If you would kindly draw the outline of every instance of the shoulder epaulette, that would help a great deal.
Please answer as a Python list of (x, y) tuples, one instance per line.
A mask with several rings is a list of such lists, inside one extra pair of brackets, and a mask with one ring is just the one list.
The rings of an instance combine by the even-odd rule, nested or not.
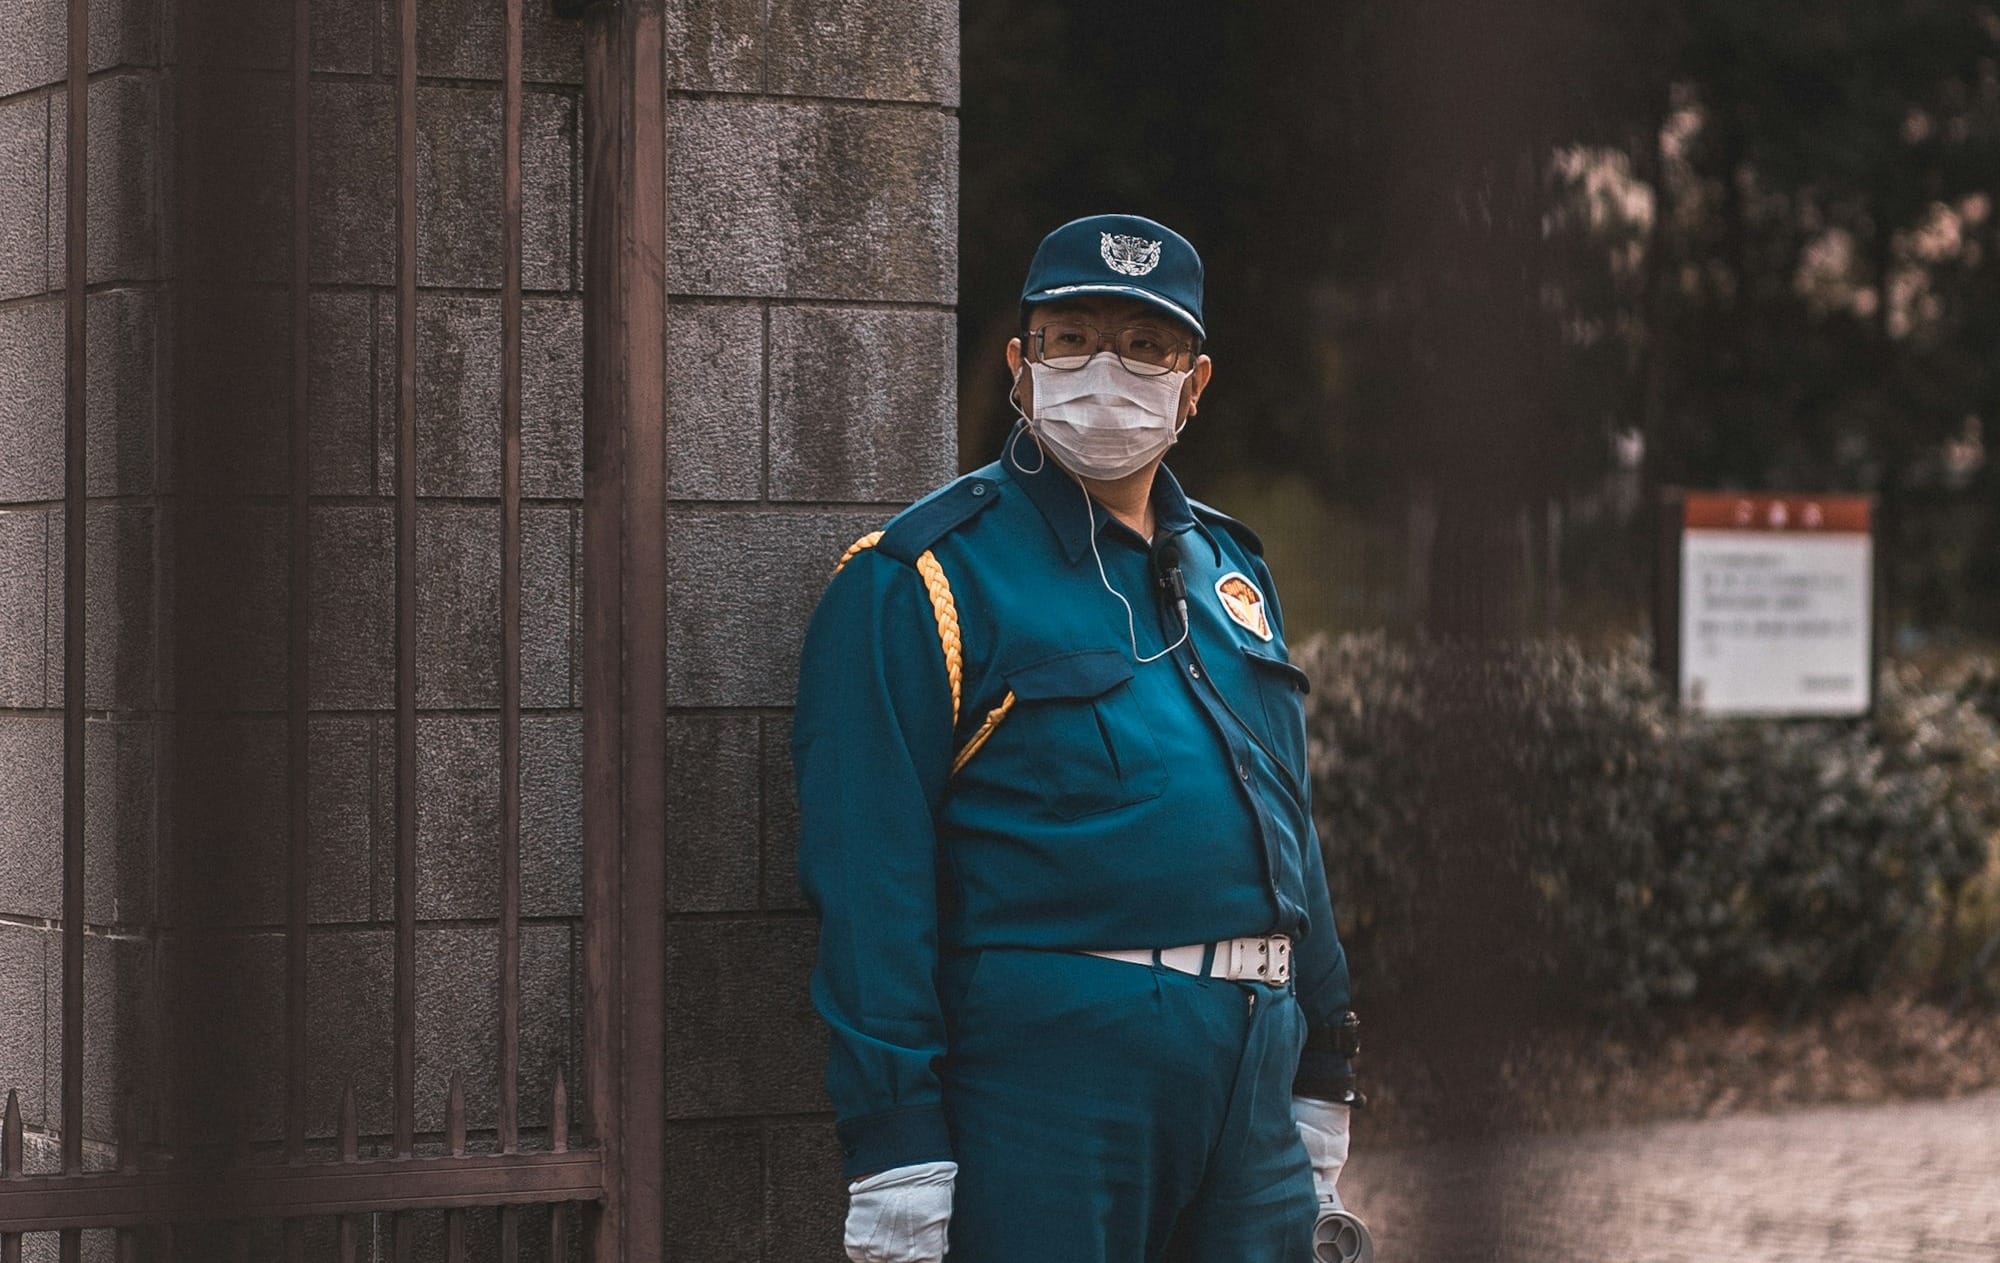
[(1263, 556), (1264, 548), (1261, 539), (1250, 527), (1211, 506), (1190, 497), (1188, 504), (1197, 517), (1227, 530), (1255, 555)]
[(968, 475), (955, 480), (899, 513), (885, 527), (877, 547), (884, 554), (909, 565), (948, 533), (973, 517), (998, 499), (998, 486), (990, 480)]

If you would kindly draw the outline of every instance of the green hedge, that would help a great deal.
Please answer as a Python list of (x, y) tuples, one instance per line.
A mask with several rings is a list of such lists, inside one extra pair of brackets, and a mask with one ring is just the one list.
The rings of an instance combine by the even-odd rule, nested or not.
[(1692, 1000), (1796, 1003), (1828, 992), (1949, 981), (1965, 891), (1986, 866), (2000, 819), (2000, 689), (1990, 669), (1928, 682), (1904, 665), (1883, 670), (1875, 717), (1859, 721), (1709, 720), (1678, 713), (1651, 670), (1641, 641), (1594, 654), (1571, 642), (1539, 642), (1479, 651), (1374, 634), (1312, 639), (1296, 655), (1315, 683), (1309, 701), (1314, 809), (1360, 993), (1406, 983), (1424, 942), (1401, 928), (1421, 924), (1431, 885), (1469, 847), (1482, 847), (1529, 909), (1534, 932), (1515, 945), (1523, 967), (1580, 987), (1596, 1002), (1633, 1006)]

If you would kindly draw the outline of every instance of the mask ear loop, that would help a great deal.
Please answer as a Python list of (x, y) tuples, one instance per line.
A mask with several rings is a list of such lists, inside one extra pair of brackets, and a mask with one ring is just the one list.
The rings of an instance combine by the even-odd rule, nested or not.
[(1022, 377), (1028, 372), (1028, 365), (1024, 362), (1007, 396), (1008, 401), (1023, 425), (1011, 437), (1007, 448), (1008, 458), (1017, 470), (1024, 474), (1039, 474), (1047, 465), (1047, 456), (1037, 437), (1035, 444), (1040, 461), (1032, 470), (1021, 465), (1014, 449), (1023, 431), (1032, 434), (1033, 421), (1021, 407), (1017, 399)]

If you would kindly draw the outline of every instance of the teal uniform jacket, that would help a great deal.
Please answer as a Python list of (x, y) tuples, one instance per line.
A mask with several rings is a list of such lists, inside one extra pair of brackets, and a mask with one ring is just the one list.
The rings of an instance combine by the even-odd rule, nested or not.
[[(805, 635), (792, 745), (800, 808), (799, 877), (822, 926), (811, 996), (832, 1031), (827, 1080), (849, 1176), (953, 1156), (936, 1065), (947, 1044), (936, 978), (942, 954), (969, 948), (1107, 949), (1168, 947), (1277, 931), (1293, 936), (1293, 981), (1312, 1034), (1329, 1034), (1349, 1004), (1349, 982), (1311, 814), (1301, 671), (1289, 662), (1275, 587), (1251, 530), (1185, 495), (1164, 465), (1154, 481), (1156, 542), (1173, 538), (1186, 584), (1192, 641), (1147, 664), (1134, 661), (1167, 649), (1182, 633), (1148, 543), (1094, 502), (1017, 427), (1001, 459), (944, 486), (890, 520), (876, 546), (856, 552), (830, 581)], [(956, 608), (962, 679), (956, 722), (938, 619), (918, 559), (927, 552), (941, 567)], [(1309, 1051), (1294, 1085), (1303, 1093), (1340, 1067)], [(959, 770), (954, 760), (1011, 694), (1011, 705)], [(1133, 619), (1100, 580), (1093, 531), (1106, 578), (1130, 603)]]

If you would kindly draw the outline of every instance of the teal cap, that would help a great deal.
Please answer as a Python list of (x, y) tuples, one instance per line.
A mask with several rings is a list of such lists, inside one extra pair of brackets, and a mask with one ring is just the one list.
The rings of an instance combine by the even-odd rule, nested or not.
[(1074, 220), (1055, 229), (1042, 240), (1031, 262), (1021, 297), (1022, 307), (1054, 299), (1087, 294), (1127, 295), (1164, 310), (1205, 338), (1202, 316), (1203, 267), (1198, 253), (1184, 237), (1151, 219), (1133, 215), (1095, 215)]

